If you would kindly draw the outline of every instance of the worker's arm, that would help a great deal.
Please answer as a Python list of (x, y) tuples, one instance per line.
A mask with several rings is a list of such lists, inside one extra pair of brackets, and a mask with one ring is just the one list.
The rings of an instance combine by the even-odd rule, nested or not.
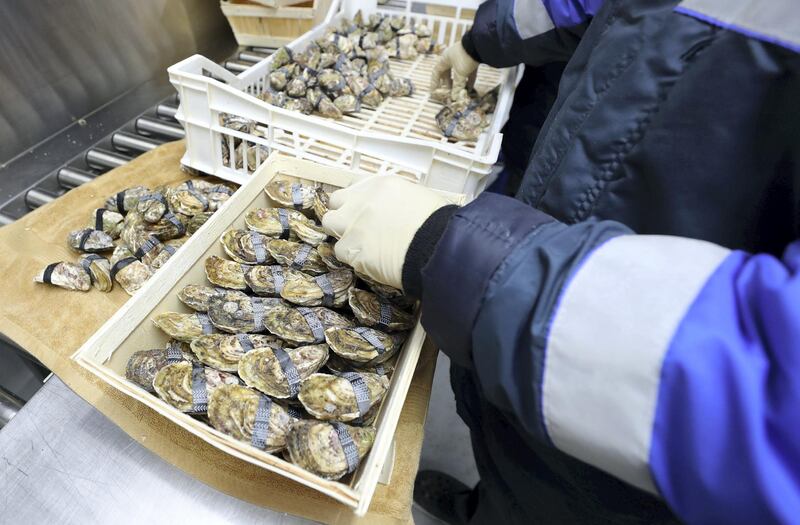
[(582, 460), (663, 497), (680, 517), (690, 523), (789, 523), (800, 513), (800, 240), (789, 247), (782, 260), (769, 256), (732, 252), (710, 243), (675, 237), (634, 235), (619, 223), (606, 221), (567, 226), (513, 199), (486, 194), (462, 209), (440, 209), (417, 233), (405, 260), (404, 283), (408, 289), (421, 291), (424, 326), (436, 343), (459, 365), (475, 368), (483, 395), (535, 440), (542, 440)]
[(539, 65), (550, 62), (568, 60), (575, 48), (588, 22), (603, 4), (603, 0), (488, 0), (478, 7), (471, 30), (462, 37), (462, 44), (467, 53), (478, 62), (497, 67), (506, 67), (519, 64)]

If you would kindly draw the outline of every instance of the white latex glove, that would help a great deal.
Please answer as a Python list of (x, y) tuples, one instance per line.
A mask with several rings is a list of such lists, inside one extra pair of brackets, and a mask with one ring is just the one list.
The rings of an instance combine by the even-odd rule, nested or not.
[(322, 218), (323, 229), (339, 239), (334, 248), (337, 259), (350, 265), (358, 272), (386, 285), (402, 289), (402, 272), (406, 254), (416, 232), (433, 212), (449, 203), (444, 197), (430, 189), (396, 176), (374, 176), (331, 194), (329, 202), (329, 210)]
[(472, 58), (466, 51), (460, 41), (446, 49), (434, 66), (431, 85), (431, 92), (442, 87), (447, 87), (451, 89), (451, 96), (455, 101), (461, 97), (460, 92), (468, 87), (473, 87), (479, 63)]

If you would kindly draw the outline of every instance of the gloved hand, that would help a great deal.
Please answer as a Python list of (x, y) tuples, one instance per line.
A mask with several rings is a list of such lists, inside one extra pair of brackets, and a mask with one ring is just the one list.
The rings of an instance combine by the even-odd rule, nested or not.
[(402, 272), (406, 254), (416, 232), (433, 212), (449, 203), (443, 196), (430, 189), (395, 176), (373, 176), (344, 189), (335, 192), (330, 196), (329, 211), (322, 217), (322, 225), (327, 232), (339, 239), (334, 248), (337, 259), (350, 265), (358, 272), (386, 285), (402, 289)]
[(459, 41), (446, 49), (435, 65), (433, 72), (431, 86), (431, 92), (442, 87), (449, 87), (451, 90), (451, 97), (455, 100), (460, 98), (462, 90), (465, 90), (467, 86), (471, 87), (475, 84), (475, 79), (479, 63), (470, 56)]

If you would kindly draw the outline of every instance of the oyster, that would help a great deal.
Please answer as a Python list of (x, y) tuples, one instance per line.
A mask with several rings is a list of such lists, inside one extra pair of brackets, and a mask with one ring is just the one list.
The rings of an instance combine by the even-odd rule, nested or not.
[(265, 320), (265, 325), (268, 331), (284, 340), (299, 344), (308, 343), (320, 343), (324, 341), (324, 330), (329, 327), (336, 326), (353, 326), (353, 321), (335, 311), (322, 307), (302, 307), (294, 308), (287, 306), (271, 308)]
[[(209, 203), (209, 211), (213, 212), (218, 210), (235, 192), (235, 189), (225, 184), (214, 184), (204, 191)], [(269, 156), (262, 153), (261, 158), (262, 161)], [(252, 163), (248, 166), (255, 167), (256, 163)], [(263, 145), (258, 147), (263, 150)], [(258, 135), (260, 134), (255, 132), (253, 134)]]
[(368, 453), (375, 439), (375, 429), (370, 427), (353, 427), (338, 422), (332, 423), (310, 420), (302, 420), (293, 424), (287, 439), (287, 450), (290, 458), (293, 463), (325, 479), (336, 480), (356, 470), (361, 459)]
[(323, 216), (327, 213), (329, 204), (330, 196), (329, 192), (322, 188), (317, 188), (315, 195), (314, 202), (312, 208), (317, 219), (317, 220), (322, 221)]
[(184, 348), (185, 344), (172, 339), (165, 348), (157, 349), (143, 350), (135, 352), (130, 356), (126, 365), (126, 378), (141, 387), (150, 392), (154, 392), (153, 381), (157, 372), (162, 368), (168, 364), (183, 361), (192, 362), (194, 360)]
[(213, 212), (204, 212), (193, 215), (187, 222), (186, 225), (187, 233), (190, 235), (195, 233), (213, 214)]
[(298, 213), (299, 216), (293, 216), (289, 218), (289, 222), (291, 230), (301, 241), (312, 246), (316, 246), (328, 239), (328, 234), (318, 225), (313, 221)]
[(162, 267), (171, 256), (175, 254), (177, 250), (185, 241), (181, 239), (175, 239), (163, 243), (159, 243), (156, 248), (142, 257), (142, 262), (151, 267), (151, 269), (156, 270)]
[(333, 244), (325, 242), (316, 247), (318, 253), (324, 264), (331, 270), (339, 270), (348, 268), (350, 267), (336, 258)]
[(245, 274), (253, 267), (226, 260), (216, 256), (210, 256), (205, 261), (205, 271), (208, 281), (217, 286), (225, 288), (240, 290), (247, 290), (247, 285), (245, 278)]
[(315, 195), (315, 186), (285, 179), (277, 179), (269, 183), (265, 188), (266, 195), (281, 206), (303, 211), (312, 209)]
[(320, 420), (332, 420), (346, 422), (369, 419), (374, 413), (388, 390), (389, 380), (384, 376), (362, 372), (346, 372), (341, 375), (333, 375), (321, 373), (315, 373), (303, 381), (298, 397), (308, 413)]
[(403, 60), (414, 60), (418, 55), (417, 46), (418, 39), (417, 35), (409, 33), (410, 34), (405, 34), (399, 37), (397, 41), (398, 53), (398, 57)]
[(301, 97), (305, 96), (308, 88), (306, 81), (298, 77), (294, 77), (286, 86), (286, 93), (291, 97)]
[(275, 452), (285, 448), (288, 434), (293, 423), (297, 421), (286, 409), (266, 396), (244, 386), (232, 385), (223, 385), (210, 392), (208, 403), (208, 415), (211, 425), (216, 429), (241, 441), (268, 452)]
[(182, 290), (178, 292), (178, 299), (191, 309), (201, 312), (207, 312), (210, 299), (229, 290), (200, 285), (190, 284), (185, 286)]
[(346, 84), (346, 81), (343, 75), (337, 71), (332, 69), (326, 69), (321, 71), (318, 77), (319, 85), (327, 92), (331, 92), (333, 93), (338, 92), (345, 88)]
[(301, 277), (305, 275), (298, 271), (278, 265), (264, 266), (253, 266), (245, 275), (245, 281), (248, 287), (257, 295), (271, 297), (279, 297), (287, 280)]
[(241, 292), (232, 292), (210, 298), (208, 308), (208, 316), (212, 324), (220, 330), (231, 333), (240, 333), (263, 332), (265, 328), (265, 317), (270, 316), (273, 309), (285, 307), (285, 303), (279, 299), (251, 297)]
[(282, 66), (290, 63), (293, 59), (293, 54), (291, 50), (285, 46), (283, 46), (276, 51), (272, 56), (272, 67), (275, 69), (282, 67)]
[(128, 188), (108, 198), (105, 203), (105, 208), (119, 213), (124, 215), (129, 211), (135, 208), (140, 198), (151, 191), (143, 186), (133, 186), (135, 187)]
[(247, 385), (276, 398), (282, 399), (295, 397), (300, 390), (302, 382), (323, 367), (328, 357), (328, 347), (324, 344), (319, 344), (287, 349), (273, 347), (256, 349), (246, 353), (240, 359), (238, 365), (239, 375)]
[(166, 191), (166, 198), (169, 204), (170, 210), (174, 213), (178, 213), (189, 216), (192, 216), (209, 210), (209, 200), (199, 186), (200, 180), (196, 183), (190, 179), (173, 188)]
[(406, 337), (406, 333), (396, 334), (388, 334), (368, 327), (335, 327), (325, 330), (326, 341), (333, 352), (347, 360), (363, 366), (372, 366), (390, 359), (401, 347)]
[(104, 231), (87, 228), (81, 230), (77, 230), (69, 233), (68, 238), (68, 243), (70, 247), (79, 252), (92, 253), (97, 253), (107, 251), (114, 249), (113, 237)]
[(323, 95), (323, 96), (319, 101), (316, 107), (317, 112), (321, 115), (330, 118), (335, 119), (339, 119), (342, 117), (342, 113), (336, 105), (328, 97)]
[(295, 54), (294, 59), (296, 63), (310, 69), (315, 70), (319, 68), (321, 56), (321, 49), (319, 45), (313, 42), (308, 45), (304, 51)]
[(97, 208), (93, 215), (93, 222), (89, 226), (95, 230), (102, 231), (110, 235), (113, 240), (119, 237), (121, 231), (124, 218), (122, 214), (116, 212), (105, 208)]
[(154, 378), (153, 387), (158, 396), (164, 401), (183, 412), (196, 413), (205, 413), (207, 409), (209, 396), (216, 389), (224, 385), (238, 385), (240, 380), (234, 375), (185, 361), (174, 363), (166, 365), (157, 372)]
[(297, 236), (293, 234), (290, 229), (290, 218), (296, 218), (301, 220), (305, 218), (301, 213), (294, 209), (282, 208), (259, 208), (248, 211), (245, 217), (245, 224), (249, 229), (270, 237), (295, 240)]
[(257, 264), (265, 264), (273, 262), (266, 248), (267, 237), (253, 230), (228, 230), (221, 235), (220, 241), (226, 254), (234, 260), (239, 263), (252, 265)]
[(282, 342), (277, 337), (270, 335), (261, 335), (239, 334), (234, 335), (218, 334), (211, 334), (198, 337), (191, 341), (191, 350), (202, 363), (222, 371), (237, 372), (240, 359), (246, 353), (255, 349), (276, 346), (280, 347)]
[(347, 303), (349, 290), (354, 286), (355, 278), (354, 273), (346, 268), (313, 277), (297, 272), (287, 276), (284, 286), (280, 294), (282, 298), (294, 304), (305, 306), (316, 306), (341, 307)]
[(298, 111), (304, 114), (311, 114), (314, 109), (311, 103), (305, 98), (288, 98), (285, 103), (283, 107), (289, 110)]
[(382, 330), (395, 331), (411, 330), (415, 323), (414, 316), (402, 310), (397, 306), (375, 294), (364, 290), (352, 289), (349, 293), (349, 304), (358, 321), (364, 325)]
[(349, 362), (332, 351), (325, 366), (337, 376), (344, 372), (353, 371), (361, 371), (389, 377), (393, 372), (396, 366), (399, 354), (397, 353), (385, 362), (374, 365), (359, 365)]
[(413, 84), (410, 79), (406, 78), (394, 78), (391, 82), (389, 88), (389, 92), (390, 96), (394, 97), (398, 97), (411, 96), (414, 92), (414, 88)]
[(50, 264), (34, 277), (34, 282), (49, 284), (70, 290), (81, 291), (90, 291), (92, 284), (91, 279), (89, 274), (81, 265), (69, 262), (60, 262)]
[(383, 100), (381, 93), (371, 84), (367, 78), (357, 75), (350, 75), (347, 80), (348, 85), (353, 92), (354, 96), (362, 103), (368, 107), (373, 108), (377, 108)]
[(110, 274), (111, 268), (109, 260), (96, 254), (87, 254), (79, 260), (80, 264), (89, 276), (92, 284), (94, 288), (102, 292), (110, 292), (113, 287), (113, 281)]
[(110, 274), (111, 279), (116, 280), (129, 295), (133, 295), (153, 274), (152, 270), (148, 266), (137, 259), (133, 255), (126, 247), (121, 245), (116, 248), (113, 253), (110, 262), (111, 265)]
[(268, 252), (278, 263), (309, 274), (316, 275), (326, 273), (328, 269), (317, 252), (311, 245), (276, 239), (267, 242), (266, 247)]
[(198, 312), (190, 314), (186, 314), (174, 312), (164, 312), (155, 316), (152, 320), (155, 325), (171, 337), (180, 341), (190, 342), (194, 339), (203, 335), (208, 335), (216, 332), (207, 314)]
[(356, 112), (360, 110), (360, 103), (359, 99), (355, 96), (351, 94), (344, 94), (337, 97), (333, 100), (334, 106), (343, 114), (347, 114)]
[(268, 76), (269, 80), (269, 84), (271, 88), (277, 91), (283, 91), (287, 86), (291, 77), (291, 73), (289, 67), (281, 67), (274, 70)]
[(356, 272), (356, 276), (364, 282), (368, 286), (371, 291), (379, 296), (389, 300), (392, 303), (403, 309), (408, 309), (414, 306), (415, 300), (403, 294), (401, 290), (395, 288), (381, 283), (372, 279), (364, 274)]
[(445, 137), (463, 141), (473, 141), (477, 139), (488, 124), (488, 119), (485, 113), (479, 107), (480, 101), (475, 101), (467, 103), (461, 101), (442, 108), (437, 114), (435, 118), (438, 126)]
[(139, 200), (136, 205), (136, 209), (139, 214), (141, 214), (145, 221), (151, 223), (155, 223), (159, 221), (167, 211), (168, 208), (167, 201), (163, 194), (159, 191), (145, 194)]

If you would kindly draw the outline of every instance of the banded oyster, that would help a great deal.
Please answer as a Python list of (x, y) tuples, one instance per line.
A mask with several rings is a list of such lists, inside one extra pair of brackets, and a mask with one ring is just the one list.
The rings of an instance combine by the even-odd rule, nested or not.
[(286, 278), (284, 286), (280, 294), (282, 298), (294, 304), (305, 306), (315, 306), (340, 307), (348, 302), (348, 294), (354, 285), (355, 279), (354, 273), (350, 270), (343, 269), (333, 271), (313, 277), (299, 272), (294, 272)]
[(110, 235), (113, 240), (119, 237), (124, 217), (123, 215), (114, 211), (103, 208), (97, 208), (93, 214), (91, 223), (89, 227), (106, 233)]
[(273, 315), (272, 311), (286, 308), (286, 303), (280, 299), (271, 298), (251, 297), (241, 292), (230, 292), (223, 295), (219, 295), (211, 298), (208, 307), (208, 316), (212, 324), (220, 330), (231, 333), (241, 333), (264, 332), (266, 320)]
[(239, 385), (239, 380), (235, 375), (220, 371), (198, 364), (185, 361), (182, 361), (166, 365), (157, 372), (153, 381), (153, 387), (157, 395), (164, 401), (183, 412), (202, 414), (207, 412), (209, 395), (216, 389), (224, 385)]
[(343, 358), (360, 365), (375, 365), (391, 358), (401, 347), (405, 339), (405, 334), (388, 334), (368, 327), (333, 327), (325, 331), (326, 340), (332, 351)]
[(205, 212), (209, 210), (209, 202), (208, 198), (201, 189), (210, 187), (210, 184), (203, 181), (195, 181), (189, 180), (173, 188), (166, 191), (166, 199), (169, 203), (170, 209), (174, 212), (189, 216), (193, 216)]
[(324, 264), (331, 270), (339, 270), (349, 268), (349, 266), (342, 262), (335, 256), (334, 245), (325, 241), (316, 247), (318, 253)]
[(208, 415), (211, 425), (216, 429), (241, 441), (268, 452), (276, 452), (286, 447), (287, 437), (293, 423), (297, 421), (285, 408), (268, 397), (247, 387), (235, 385), (223, 385), (210, 392), (208, 404)]
[(309, 274), (317, 275), (328, 272), (328, 269), (317, 252), (311, 245), (276, 239), (269, 241), (266, 246), (269, 253), (278, 263)]
[(144, 220), (149, 223), (157, 223), (168, 210), (168, 205), (166, 199), (161, 191), (155, 191), (144, 195), (143, 195), (136, 204), (136, 211), (141, 214)]
[(186, 348), (186, 343), (182, 343), (176, 340), (172, 340), (167, 343), (166, 348), (142, 350), (133, 353), (127, 361), (125, 374), (126, 378), (149, 392), (155, 392), (153, 385), (154, 377), (160, 369), (169, 364), (181, 361), (194, 362), (194, 358)]
[(340, 375), (333, 375), (321, 373), (315, 373), (303, 381), (298, 397), (308, 413), (320, 420), (332, 420), (346, 422), (358, 420), (368, 420), (374, 413), (388, 390), (389, 383), (387, 377), (363, 372), (346, 372)]
[(111, 275), (111, 266), (109, 260), (97, 254), (87, 254), (80, 259), (79, 263), (87, 273), (94, 288), (102, 292), (110, 292), (113, 287), (113, 281)]
[(208, 281), (217, 286), (225, 288), (240, 290), (247, 290), (247, 285), (245, 278), (245, 273), (252, 267), (231, 261), (226, 260), (216, 256), (210, 256), (205, 261), (204, 265), (206, 274)]
[(287, 306), (272, 308), (264, 321), (267, 330), (273, 334), (284, 340), (299, 344), (308, 343), (320, 343), (325, 341), (324, 330), (329, 327), (338, 326), (353, 326), (353, 321), (335, 311), (322, 307), (300, 307), (294, 308)]
[(285, 179), (276, 179), (267, 184), (265, 191), (269, 198), (276, 202), (281, 206), (298, 210), (311, 210), (313, 206), (315, 194), (315, 186)]
[(347, 361), (332, 351), (325, 366), (337, 376), (344, 372), (355, 371), (362, 371), (384, 376), (391, 376), (397, 364), (399, 354), (397, 353), (386, 361), (375, 365), (359, 365)]
[(268, 266), (261, 265), (250, 267), (244, 276), (246, 284), (256, 295), (272, 297), (279, 297), (284, 287), (287, 280), (295, 279), (305, 275), (298, 271), (290, 268), (285, 268), (279, 265), (272, 265)]
[(291, 230), (301, 241), (312, 246), (316, 246), (324, 242), (328, 238), (328, 234), (321, 227), (311, 220), (301, 214), (297, 214), (301, 216), (290, 217), (289, 222)]
[(213, 214), (213, 212), (201, 212), (203, 213), (198, 213), (188, 219), (186, 223), (186, 229), (188, 234), (191, 235), (195, 233)]
[(187, 306), (192, 309), (199, 312), (207, 312), (209, 303), (211, 298), (228, 291), (228, 290), (201, 285), (188, 284), (182, 290), (178, 292), (178, 299)]
[(249, 229), (270, 237), (288, 240), (296, 240), (296, 235), (290, 230), (290, 218), (304, 218), (303, 214), (296, 210), (285, 208), (258, 208), (249, 211), (245, 217), (245, 224)]
[(81, 265), (69, 262), (57, 262), (49, 265), (34, 277), (34, 282), (49, 284), (70, 290), (81, 291), (89, 291), (92, 285), (90, 276), (87, 272)]
[(393, 331), (399, 331), (410, 330), (415, 324), (414, 316), (404, 311), (387, 300), (373, 293), (364, 290), (352, 289), (349, 293), (348, 302), (357, 320), (364, 325), (382, 330)]
[(303, 381), (323, 367), (328, 358), (328, 347), (324, 344), (316, 344), (287, 349), (273, 347), (256, 349), (246, 353), (239, 360), (238, 369), (239, 375), (247, 385), (276, 398), (284, 399), (296, 396)]
[(142, 197), (150, 191), (149, 189), (143, 186), (135, 186), (121, 191), (107, 199), (105, 203), (105, 208), (119, 213), (124, 215), (129, 211), (136, 208), (139, 200)]
[(262, 234), (252, 230), (228, 230), (221, 235), (220, 241), (226, 254), (238, 263), (254, 265), (259, 264), (267, 264), (273, 262), (271, 257), (267, 250), (266, 245), (268, 238)]
[(85, 229), (73, 231), (68, 234), (68, 243), (70, 247), (77, 251), (87, 253), (97, 253), (112, 250), (114, 249), (113, 237), (104, 231), (87, 228)]
[(275, 336), (269, 335), (238, 334), (234, 335), (220, 334), (210, 334), (193, 339), (190, 345), (192, 351), (202, 363), (222, 371), (237, 372), (239, 361), (244, 354), (255, 349), (267, 347), (282, 346), (282, 341)]
[(113, 252), (110, 262), (111, 266), (110, 273), (110, 277), (122, 286), (122, 287), (129, 295), (133, 295), (153, 275), (152, 271), (148, 266), (137, 259), (133, 255), (128, 248), (123, 245), (119, 245)]
[(155, 316), (152, 320), (154, 324), (171, 337), (180, 341), (190, 342), (194, 339), (203, 335), (208, 335), (216, 332), (209, 319), (207, 314), (199, 312), (190, 314), (186, 314), (174, 312), (164, 312)]
[(287, 440), (287, 449), (291, 462), (325, 479), (336, 480), (356, 470), (360, 461), (371, 448), (375, 438), (375, 429), (370, 427), (355, 427), (336, 422), (332, 423), (310, 420), (302, 420), (293, 424)]

